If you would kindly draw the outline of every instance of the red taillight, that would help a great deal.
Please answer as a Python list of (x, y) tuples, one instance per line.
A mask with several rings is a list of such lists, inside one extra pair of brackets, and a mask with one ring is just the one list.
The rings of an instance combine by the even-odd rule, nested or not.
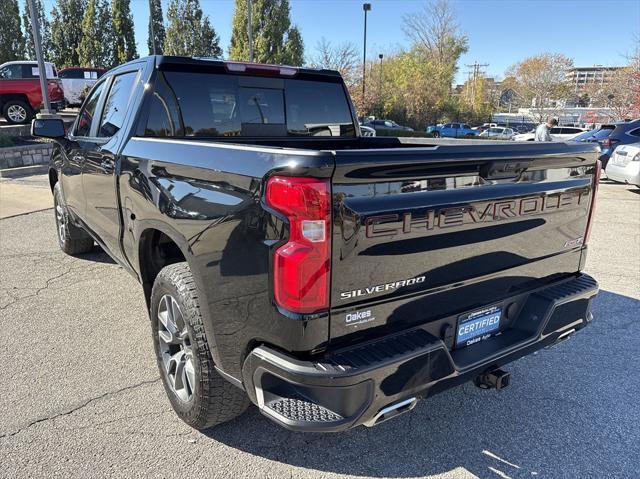
[(593, 183), (592, 196), (589, 215), (588, 219), (586, 232), (585, 237), (584, 244), (588, 243), (592, 229), (593, 221), (595, 213), (597, 197), (598, 188), (601, 175), (602, 167), (601, 161), (597, 160), (595, 173)]
[(278, 248), (274, 255), (274, 294), (277, 304), (290, 311), (300, 313), (315, 313), (329, 308), (331, 196), (329, 180), (303, 177), (285, 177), (277, 176), (268, 179), (266, 193), (267, 204), (287, 217), (289, 224), (289, 238), (287, 243)]
[(619, 140), (607, 138), (602, 141), (602, 146), (606, 147), (610, 147), (619, 142)]

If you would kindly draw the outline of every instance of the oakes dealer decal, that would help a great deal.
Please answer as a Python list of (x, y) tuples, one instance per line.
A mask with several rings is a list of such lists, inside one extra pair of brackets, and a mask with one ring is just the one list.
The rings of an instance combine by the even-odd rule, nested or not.
[(389, 283), (387, 283), (356, 290), (340, 292), (340, 300), (353, 299), (366, 296), (373, 294), (392, 291), (403, 287), (423, 283), (426, 279), (425, 275), (413, 278)]

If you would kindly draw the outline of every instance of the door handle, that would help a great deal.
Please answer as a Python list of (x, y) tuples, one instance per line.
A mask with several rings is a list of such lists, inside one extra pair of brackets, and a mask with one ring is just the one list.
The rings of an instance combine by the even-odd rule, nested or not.
[(114, 162), (111, 160), (107, 159), (103, 159), (100, 164), (101, 168), (102, 168), (107, 172), (113, 172), (115, 168)]

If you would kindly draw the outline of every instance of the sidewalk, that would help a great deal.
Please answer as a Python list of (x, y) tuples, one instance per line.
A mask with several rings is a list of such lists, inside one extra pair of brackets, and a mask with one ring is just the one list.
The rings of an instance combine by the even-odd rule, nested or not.
[(46, 209), (53, 207), (53, 198), (49, 185), (47, 175), (35, 175), (20, 178), (6, 179), (0, 179), (0, 219), (33, 212)]

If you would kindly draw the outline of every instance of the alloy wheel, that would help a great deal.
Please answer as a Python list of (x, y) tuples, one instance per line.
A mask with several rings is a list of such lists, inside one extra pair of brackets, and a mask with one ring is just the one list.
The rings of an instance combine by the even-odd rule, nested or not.
[(56, 203), (55, 208), (56, 222), (57, 226), (59, 241), (62, 243), (64, 243), (66, 239), (66, 224), (64, 210), (62, 206)]
[(168, 381), (169, 386), (179, 399), (186, 402), (190, 401), (193, 397), (195, 385), (195, 371), (193, 359), (193, 351), (191, 338), (187, 328), (186, 323), (176, 300), (170, 295), (164, 295), (160, 300), (157, 317), (158, 325), (158, 341), (165, 373)]
[(19, 105), (10, 105), (7, 111), (7, 115), (11, 121), (18, 123), (24, 122), (27, 117), (27, 111), (23, 106)]

